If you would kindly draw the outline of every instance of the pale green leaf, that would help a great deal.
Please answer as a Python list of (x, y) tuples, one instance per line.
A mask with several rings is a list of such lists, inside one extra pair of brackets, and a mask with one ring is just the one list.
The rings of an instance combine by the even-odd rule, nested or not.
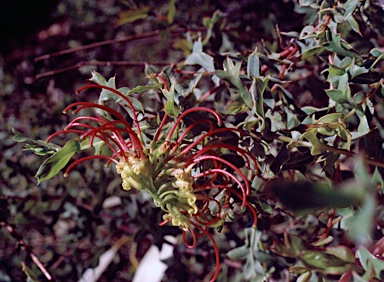
[(258, 55), (256, 51), (254, 51), (248, 58), (247, 69), (247, 73), (249, 77), (259, 77), (260, 73), (260, 60)]
[(251, 251), (248, 246), (244, 245), (243, 246), (230, 250), (227, 254), (228, 257), (233, 260), (244, 260), (242, 259), (248, 258), (247, 257)]
[(92, 76), (89, 80), (90, 81), (91, 81), (97, 84), (102, 85), (107, 85), (107, 81), (106, 80), (102, 75), (97, 72), (92, 70), (91, 72)]
[(346, 97), (344, 92), (338, 89), (329, 89), (327, 90), (326, 91), (327, 95), (334, 101), (341, 104), (341, 103), (348, 102), (348, 98)]
[(381, 272), (384, 271), (384, 261), (376, 257), (367, 250), (364, 246), (360, 246), (357, 252), (356, 251), (356, 255), (365, 271), (369, 273), (373, 270), (376, 278), (380, 280), (382, 280)]
[(325, 151), (325, 147), (323, 143), (317, 138), (317, 131), (315, 130), (310, 130), (301, 135), (300, 139), (305, 139), (309, 141), (312, 145), (311, 154), (313, 155), (317, 155), (322, 153)]
[(370, 244), (372, 239), (372, 235), (377, 204), (374, 195), (368, 195), (364, 200), (361, 206), (359, 211), (355, 214), (353, 223), (352, 224), (348, 231), (349, 236), (357, 245), (361, 245)]
[(167, 101), (164, 107), (164, 110), (167, 115), (173, 117), (177, 117), (179, 113), (178, 110), (177, 106), (175, 105), (174, 101), (168, 100), (170, 101)]
[(192, 52), (187, 58), (184, 63), (186, 65), (199, 65), (209, 72), (213, 72), (215, 71), (213, 57), (203, 52), (201, 39), (200, 39), (196, 41), (195, 41), (193, 46), (193, 50)]
[(360, 1), (361, 0), (347, 0), (343, 5), (344, 10), (345, 8), (344, 16), (347, 17), (351, 16), (353, 12), (354, 12)]

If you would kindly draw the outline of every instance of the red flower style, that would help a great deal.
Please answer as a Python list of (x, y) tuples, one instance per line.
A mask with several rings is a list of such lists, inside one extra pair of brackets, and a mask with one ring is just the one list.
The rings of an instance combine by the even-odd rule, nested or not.
[[(216, 261), (216, 266), (212, 281), (217, 279), (220, 268), (219, 252), (215, 241), (208, 228), (221, 226), (227, 218), (228, 203), (231, 198), (235, 201), (240, 201), (242, 209), (248, 208), (252, 212), (254, 220), (253, 224), (256, 229), (257, 215), (255, 209), (247, 200), (250, 190), (249, 181), (241, 169), (229, 161), (220, 156), (227, 152), (235, 153), (244, 159), (248, 169), (257, 172), (258, 166), (255, 157), (245, 149), (235, 145), (225, 143), (216, 136), (228, 132), (236, 133), (240, 139), (244, 135), (240, 129), (221, 127), (222, 121), (218, 114), (212, 109), (204, 107), (197, 107), (186, 110), (180, 114), (171, 127), (165, 129), (171, 118), (165, 114), (151, 141), (145, 142), (135, 109), (129, 98), (114, 88), (102, 85), (92, 84), (80, 88), (78, 92), (91, 88), (105, 89), (117, 95), (120, 99), (120, 105), (129, 108), (132, 112), (133, 124), (129, 123), (121, 113), (105, 105), (89, 102), (76, 102), (67, 107), (64, 112), (74, 108), (73, 113), (78, 114), (81, 110), (89, 108), (99, 109), (110, 115), (113, 119), (100, 116), (81, 116), (76, 118), (63, 130), (55, 133), (46, 140), (49, 141), (57, 135), (65, 133), (78, 133), (82, 139), (89, 140), (89, 145), (93, 146), (96, 140), (100, 140), (106, 144), (112, 152), (112, 156), (94, 155), (81, 158), (69, 165), (65, 173), (67, 175), (72, 168), (83, 161), (100, 158), (107, 159), (107, 164), (115, 162), (117, 171), (121, 176), (123, 181), (122, 185), (125, 190), (133, 188), (146, 191), (153, 198), (155, 205), (164, 211), (163, 220), (160, 225), (170, 223), (175, 226), (179, 226), (183, 231), (183, 240), (187, 247), (194, 248), (198, 237), (208, 236), (213, 245)], [(217, 126), (209, 119), (198, 120), (186, 127), (181, 123), (185, 117), (193, 112), (200, 112), (210, 114), (217, 120)], [(193, 131), (203, 124), (208, 125), (209, 129), (195, 137)], [(192, 243), (187, 242), (187, 232), (191, 233)], [(164, 83), (165, 88), (169, 90), (162, 77), (158, 76)]]

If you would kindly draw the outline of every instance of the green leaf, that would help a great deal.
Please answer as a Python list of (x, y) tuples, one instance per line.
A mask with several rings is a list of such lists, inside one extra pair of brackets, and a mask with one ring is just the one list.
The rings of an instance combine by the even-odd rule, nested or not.
[(117, 21), (117, 25), (121, 25), (134, 22), (141, 19), (146, 19), (149, 15), (150, 9), (151, 11), (150, 7), (144, 6), (144, 7), (123, 11), (119, 13), (119, 20)]
[(27, 282), (36, 282), (41, 281), (35, 276), (37, 276), (36, 273), (29, 268), (25, 263), (26, 262), (21, 262), (22, 268), (22, 270), (27, 277)]
[(316, 0), (299, 0), (299, 5), (302, 6), (310, 6), (316, 4)]
[(316, 123), (318, 124), (327, 123), (338, 123), (340, 119), (342, 119), (344, 115), (341, 113), (331, 113), (333, 114), (328, 114), (318, 119)]
[(359, 26), (358, 22), (356, 20), (353, 16), (351, 16), (347, 18), (347, 20), (350, 25), (355, 32), (362, 36)]
[(305, 250), (307, 251), (302, 252), (298, 257), (304, 264), (311, 268), (322, 272), (328, 274), (339, 275), (344, 273), (351, 269), (351, 264), (348, 263), (334, 256), (328, 254), (321, 251)]
[[(223, 71), (219, 70), (215, 73), (218, 77), (231, 83), (238, 91), (232, 91), (232, 96), (237, 94), (241, 97), (246, 106), (250, 109), (254, 108), (253, 107), (252, 98), (250, 93), (241, 80), (240, 77), (241, 62), (234, 64), (232, 59), (228, 58), (224, 61), (224, 69)], [(235, 99), (236, 101), (236, 97), (232, 97)]]
[(316, 155), (323, 153), (325, 150), (325, 146), (317, 137), (317, 130), (315, 129), (313, 130), (309, 130), (303, 134), (301, 135), (300, 139), (306, 139), (310, 142), (312, 146), (311, 153), (313, 156)]
[(380, 49), (376, 48), (373, 48), (370, 52), (371, 55), (375, 57), (380, 57), (383, 53)]
[(335, 67), (337, 66), (330, 65), (329, 68), (329, 73), (335, 76), (340, 76), (344, 74), (345, 74), (345, 70), (341, 68)]
[(263, 96), (268, 84), (269, 78), (262, 79), (258, 77), (254, 77), (249, 91), (252, 99), (253, 100), (252, 102), (254, 106), (254, 110), (258, 116), (262, 118), (263, 122), (262, 129), (263, 130), (265, 125), (264, 122), (265, 115), (264, 112), (264, 100)]
[(362, 245), (369, 244), (371, 241), (374, 224), (374, 220), (376, 211), (377, 204), (374, 196), (369, 194), (365, 199), (361, 206), (360, 210), (355, 214), (353, 222), (348, 231), (349, 237), (358, 245)]
[(339, 54), (344, 56), (349, 57), (355, 58), (361, 60), (361, 59), (360, 55), (356, 54), (356, 53), (346, 49), (342, 44), (341, 39), (341, 35), (339, 34), (335, 35), (334, 33), (332, 36), (332, 41), (329, 41), (327, 42), (323, 45), (326, 50)]
[(312, 272), (310, 271), (306, 271), (308, 272), (303, 273), (298, 277), (296, 281), (299, 282), (309, 282), (311, 277), (312, 277)]
[(328, 254), (332, 255), (346, 262), (350, 263), (354, 263), (355, 261), (355, 255), (353, 251), (349, 248), (345, 246), (340, 245), (338, 246), (332, 246), (325, 248), (325, 253)]
[(271, 131), (274, 132), (281, 130), (286, 129), (286, 125), (281, 114), (278, 112), (272, 112), (269, 108), (265, 115), (265, 117), (270, 119), (271, 123)]
[(176, 8), (175, 4), (176, 0), (170, 0), (168, 8), (168, 16), (167, 14), (168, 23), (171, 24), (173, 23), (176, 12)]
[(351, 16), (352, 14), (355, 10), (358, 5), (361, 1), (359, 0), (347, 0), (343, 5), (344, 10), (345, 8), (344, 16), (347, 17)]
[(360, 246), (357, 252), (356, 253), (357, 258), (359, 259), (362, 266), (366, 272), (371, 273), (373, 269), (376, 278), (380, 280), (382, 280), (381, 272), (384, 271), (384, 261), (376, 257), (367, 250), (364, 246)]
[(222, 111), (223, 114), (228, 115), (235, 115), (237, 113), (243, 113), (247, 111), (248, 110), (246, 105), (243, 103), (237, 102), (239, 101), (235, 101), (231, 103), (226, 109)]
[(242, 260), (246, 258), (248, 258), (247, 257), (251, 251), (248, 246), (243, 245), (243, 246), (230, 250), (227, 254), (230, 259), (235, 260)]
[(314, 55), (317, 55), (323, 52), (326, 49), (322, 46), (317, 46), (310, 48), (306, 50), (302, 53), (301, 58), (304, 59), (308, 58)]
[(249, 77), (259, 77), (260, 73), (260, 60), (256, 50), (248, 57), (247, 69), (247, 73)]
[(108, 85), (107, 81), (106, 80), (102, 75), (97, 72), (92, 70), (91, 73), (92, 77), (88, 80), (91, 81), (97, 84), (102, 85)]
[(203, 52), (201, 39), (200, 39), (196, 41), (195, 41), (193, 46), (193, 50), (192, 52), (187, 58), (184, 63), (186, 65), (199, 65), (209, 72), (213, 72), (215, 71), (213, 57)]
[(178, 109), (174, 102), (175, 101), (167, 101), (164, 107), (164, 110), (167, 115), (173, 117), (177, 117), (179, 113)]
[(345, 94), (344, 91), (337, 89), (327, 89), (329, 90), (325, 90), (326, 94), (334, 101), (341, 104), (344, 103), (348, 102), (348, 98)]
[(47, 158), (39, 168), (35, 176), (38, 180), (39, 184), (42, 181), (47, 180), (58, 174), (61, 169), (65, 167), (73, 155), (80, 150), (80, 143), (74, 140), (70, 140), (72, 141), (67, 142), (65, 146), (60, 150), (51, 156), (52, 157)]
[(26, 137), (20, 132), (15, 129), (12, 129), (13, 133), (14, 133), (13, 140), (22, 143), (27, 142), (29, 143), (25, 145), (24, 149), (30, 151), (31, 151), (37, 155), (41, 155), (40, 156), (52, 154), (56, 152), (61, 149), (61, 147), (55, 144), (46, 142), (41, 140), (37, 140), (30, 139)]
[(349, 67), (349, 72), (351, 75), (351, 77), (352, 79), (359, 75), (366, 73), (370, 72), (369, 71), (369, 69), (355, 65), (353, 65), (350, 69)]
[(152, 84), (144, 86), (137, 86), (128, 91), (127, 94), (129, 95), (133, 93), (141, 93), (150, 90), (158, 90), (162, 88), (162, 84), (158, 83), (160, 84)]

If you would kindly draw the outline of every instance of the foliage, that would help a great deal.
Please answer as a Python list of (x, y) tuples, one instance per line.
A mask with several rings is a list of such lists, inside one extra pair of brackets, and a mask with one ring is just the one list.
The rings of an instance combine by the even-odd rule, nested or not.
[[(18, 240), (20, 236), (11, 225), (22, 226), (32, 219), (40, 226), (39, 233), (47, 238), (58, 237), (67, 243), (36, 255), (23, 240), (21, 245), (33, 261), (21, 257), (25, 273), (30, 279), (55, 277), (76, 280), (115, 241), (125, 235), (133, 242), (128, 255), (121, 254), (121, 259), (129, 257), (131, 272), (137, 264), (134, 246), (152, 243), (160, 247), (166, 241), (165, 235), (179, 235), (184, 244), (175, 245), (174, 258), (167, 261), (168, 269), (164, 279), (173, 280), (265, 281), (269, 279), (308, 281), (377, 281), (383, 280), (383, 228), (382, 215), (384, 112), (383, 104), (384, 92), (383, 8), (375, 1), (301, 0), (289, 2), (293, 9), (290, 13), (303, 21), (295, 27), (278, 23), (271, 34), (248, 42), (250, 25), (245, 17), (237, 22), (232, 20), (253, 5), (232, 4), (223, 9), (211, 10), (206, 6), (211, 16), (197, 19), (196, 26), (186, 26), (189, 6), (172, 0), (158, 5), (134, 5), (120, 11), (117, 26), (149, 24), (162, 31), (132, 36), (129, 40), (152, 38), (174, 48), (177, 59), (171, 65), (144, 61), (146, 83), (117, 88), (118, 79), (93, 71), (90, 83), (77, 90), (83, 102), (73, 101), (64, 109), (81, 115), (72, 119), (65, 128), (53, 126), (48, 130), (45, 141), (28, 139), (29, 133), (15, 132), (14, 141), (27, 143), (25, 149), (47, 157), (37, 170), (34, 157), (24, 166), (36, 170), (39, 187), (25, 184), (24, 195), (19, 196), (12, 192), (12, 180), (2, 193), (4, 204), (12, 208), (20, 198), (22, 211), (10, 211), (2, 221), (2, 232)], [(81, 264), (80, 246), (88, 250), (83, 256), (98, 254), (88, 265)], [(107, 199), (116, 199), (116, 205), (108, 208)], [(272, 18), (263, 18), (260, 22), (268, 27)], [(80, 94), (94, 90), (99, 97)], [(112, 273), (122, 262), (117, 262), (109, 268)], [(56, 75), (67, 70), (63, 68), (50, 73)], [(66, 179), (58, 172), (64, 168)], [(90, 236), (88, 229), (97, 231)], [(43, 257), (43, 264), (36, 258)], [(78, 273), (69, 273), (76, 268)]]

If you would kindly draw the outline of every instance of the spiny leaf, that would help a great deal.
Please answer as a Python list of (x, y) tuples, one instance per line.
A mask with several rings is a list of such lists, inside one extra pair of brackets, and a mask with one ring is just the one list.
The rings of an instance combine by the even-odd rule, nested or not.
[(381, 280), (383, 278), (380, 273), (384, 271), (384, 261), (376, 257), (367, 250), (364, 246), (360, 246), (357, 252), (356, 251), (356, 255), (359, 259), (363, 268), (370, 274), (373, 269), (376, 278)]
[(199, 65), (209, 72), (214, 72), (215, 70), (213, 58), (209, 55), (203, 52), (201, 39), (200, 39), (195, 42), (194, 42), (192, 54), (188, 56), (184, 63), (184, 64), (189, 65)]
[(361, 56), (352, 51), (349, 50), (344, 47), (341, 40), (341, 35), (339, 34), (335, 35), (335, 33), (332, 37), (332, 41), (330, 41), (324, 44), (325, 49), (332, 52), (348, 57), (356, 58), (357, 59), (361, 60)]

